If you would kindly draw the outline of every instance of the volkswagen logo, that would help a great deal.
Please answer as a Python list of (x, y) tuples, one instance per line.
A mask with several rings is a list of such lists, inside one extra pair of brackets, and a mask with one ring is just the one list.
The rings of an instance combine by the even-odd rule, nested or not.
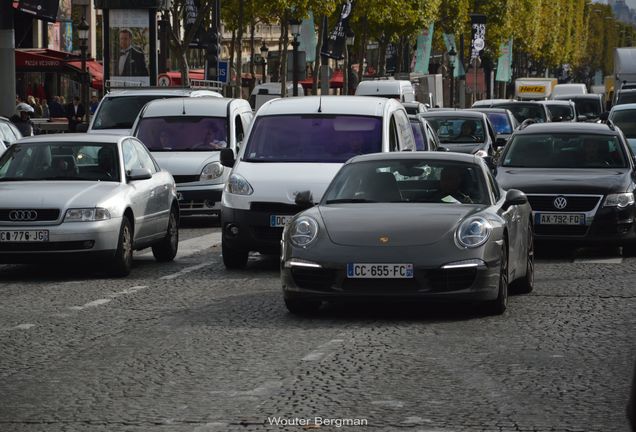
[(562, 210), (566, 208), (568, 203), (566, 198), (562, 196), (561, 196), (554, 198), (553, 204), (554, 208), (560, 210)]
[(33, 210), (13, 210), (9, 212), (9, 221), (33, 221), (37, 220), (38, 215), (37, 211)]

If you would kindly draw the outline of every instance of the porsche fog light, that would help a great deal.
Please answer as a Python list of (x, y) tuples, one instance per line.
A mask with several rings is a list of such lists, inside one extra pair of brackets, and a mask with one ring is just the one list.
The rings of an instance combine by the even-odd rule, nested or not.
[(315, 219), (307, 216), (301, 216), (292, 223), (287, 234), (288, 234), (290, 242), (295, 246), (304, 248), (311, 244), (317, 237), (319, 228), (318, 229), (318, 224)]
[(231, 174), (226, 185), (226, 191), (233, 194), (242, 195), (250, 195), (253, 193), (253, 189), (247, 180), (241, 176), (237, 174)]
[(488, 239), (492, 230), (492, 226), (490, 222), (483, 218), (472, 218), (463, 222), (458, 228), (456, 237), (460, 246), (467, 248), (472, 248), (482, 246)]
[(107, 220), (111, 218), (110, 214), (108, 210), (103, 208), (79, 208), (75, 209), (68, 209), (65, 215), (64, 222), (83, 222), (100, 221)]
[(618, 194), (609, 194), (606, 198), (604, 203), (604, 207), (613, 207), (624, 208), (630, 205), (633, 205), (635, 201), (634, 194), (632, 193), (622, 193)]
[(222, 176), (224, 168), (219, 162), (213, 162), (206, 165), (203, 169), (200, 176), (200, 181), (207, 181), (214, 180)]

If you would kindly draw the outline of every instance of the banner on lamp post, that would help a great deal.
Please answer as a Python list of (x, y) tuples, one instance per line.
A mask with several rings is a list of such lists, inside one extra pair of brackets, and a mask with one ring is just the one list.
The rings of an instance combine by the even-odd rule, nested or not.
[(486, 21), (486, 16), (481, 14), (471, 14), (471, 61), (481, 56), (481, 54), (485, 47)]
[(315, 30), (315, 26), (313, 13), (310, 10), (308, 18), (302, 20), (299, 39), (300, 44), (299, 47), (299, 51), (305, 52), (306, 62), (314, 62), (316, 57), (317, 34)]
[(413, 72), (423, 74), (429, 74), (429, 66), (432, 43), (434, 28), (434, 24), (431, 24), (428, 28), (424, 28), (417, 38), (416, 59)]
[(321, 51), (321, 55), (338, 60), (343, 60), (346, 46), (346, 37), (349, 30), (349, 20), (351, 15), (353, 4), (353, 0), (346, 0), (342, 7), (340, 17), (338, 22), (328, 37), (326, 47), (324, 44)]
[(450, 52), (452, 48), (457, 54), (454, 59), (452, 63), (453, 67), (453, 74), (456, 79), (465, 75), (465, 71), (463, 65), (460, 61), (459, 51), (456, 45), (455, 36), (454, 34), (443, 34), (443, 38), (447, 52)]
[(496, 81), (501, 82), (511, 82), (512, 78), (512, 56), (513, 42), (512, 38), (506, 42), (502, 43), (500, 49), (500, 55), (498, 61), (496, 76)]

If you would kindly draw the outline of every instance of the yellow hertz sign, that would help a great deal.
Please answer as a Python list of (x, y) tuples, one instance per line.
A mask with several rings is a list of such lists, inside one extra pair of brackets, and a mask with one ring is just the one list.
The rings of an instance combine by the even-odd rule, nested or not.
[(519, 93), (545, 93), (546, 89), (546, 85), (521, 85), (519, 88)]

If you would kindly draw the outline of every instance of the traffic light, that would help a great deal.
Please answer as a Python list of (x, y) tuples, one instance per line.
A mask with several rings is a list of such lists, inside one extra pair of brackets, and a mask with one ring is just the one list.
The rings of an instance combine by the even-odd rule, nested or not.
[(220, 44), (220, 35), (214, 27), (209, 34), (207, 48), (206, 47), (207, 73), (207, 80), (218, 80), (218, 66), (220, 58), (221, 49)]

